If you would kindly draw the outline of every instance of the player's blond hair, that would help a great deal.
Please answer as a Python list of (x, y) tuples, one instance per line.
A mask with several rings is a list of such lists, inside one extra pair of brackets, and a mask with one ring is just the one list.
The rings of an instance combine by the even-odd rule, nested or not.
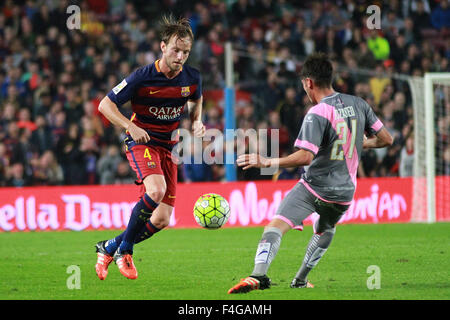
[(188, 18), (181, 18), (177, 20), (171, 15), (168, 16), (163, 16), (160, 23), (160, 37), (163, 42), (168, 43), (170, 39), (174, 36), (178, 38), (189, 38), (193, 43), (194, 37)]

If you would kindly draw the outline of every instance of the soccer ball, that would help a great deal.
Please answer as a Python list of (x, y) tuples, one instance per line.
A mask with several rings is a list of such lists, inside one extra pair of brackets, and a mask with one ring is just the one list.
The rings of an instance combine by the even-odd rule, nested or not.
[(196, 202), (194, 208), (193, 214), (196, 221), (201, 227), (209, 229), (215, 229), (219, 228), (226, 223), (229, 217), (230, 212), (230, 208), (228, 203), (226, 199), (220, 195), (212, 193), (210, 193), (201, 196)]

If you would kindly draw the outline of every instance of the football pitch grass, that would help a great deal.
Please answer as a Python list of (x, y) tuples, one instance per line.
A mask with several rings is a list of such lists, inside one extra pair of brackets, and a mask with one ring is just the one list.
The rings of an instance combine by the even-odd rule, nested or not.
[[(0, 299), (45, 300), (73, 299), (140, 300), (283, 300), (322, 299), (375, 300), (450, 299), (450, 223), (431, 224), (342, 225), (338, 225), (336, 235), (328, 251), (309, 276), (310, 281), (315, 285), (315, 289), (290, 289), (289, 284), (301, 264), (307, 244), (312, 234), (312, 228), (308, 225), (303, 232), (293, 230), (287, 233), (282, 241), (280, 250), (268, 273), (272, 280), (272, 289), (232, 295), (227, 294), (228, 289), (252, 271), (254, 256), (263, 228), (225, 228), (217, 230), (191, 229), (167, 229), (150, 239), (135, 246), (134, 259), (139, 275), (137, 280), (126, 279), (119, 272), (116, 265), (112, 262), (107, 280), (101, 281), (97, 278), (94, 267), (96, 260), (94, 246), (97, 241), (108, 239), (116, 235), (118, 231), (48, 232), (0, 233)], [(68, 289), (67, 282), (75, 284), (70, 266), (79, 266), (80, 289)], [(368, 266), (379, 267), (380, 288), (370, 290), (366, 282), (375, 283), (371, 277), (376, 275)]]

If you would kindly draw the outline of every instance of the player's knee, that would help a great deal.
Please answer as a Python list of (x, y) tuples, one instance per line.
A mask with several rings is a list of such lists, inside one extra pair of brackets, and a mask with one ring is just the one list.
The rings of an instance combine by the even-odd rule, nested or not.
[(152, 176), (148, 176), (144, 179), (145, 191), (146, 193), (154, 202), (159, 203), (162, 201), (166, 192), (167, 186), (163, 176), (157, 175), (150, 175)]
[(147, 190), (146, 192), (149, 197), (154, 201), (157, 203), (160, 203), (164, 197), (166, 191), (165, 188), (161, 187), (157, 188), (152, 188), (151, 190)]
[(288, 232), (291, 228), (291, 227), (289, 224), (282, 220), (278, 219), (273, 219), (265, 228), (265, 230), (267, 230), (271, 228), (275, 228), (280, 230), (282, 234), (283, 235)]

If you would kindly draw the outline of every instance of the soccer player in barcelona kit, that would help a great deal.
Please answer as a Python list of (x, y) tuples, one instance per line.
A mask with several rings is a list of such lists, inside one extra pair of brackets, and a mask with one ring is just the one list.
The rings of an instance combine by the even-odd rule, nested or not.
[[(99, 105), (99, 111), (112, 123), (125, 129), (127, 134), (125, 141), (127, 158), (137, 177), (137, 182), (141, 189), (140, 199), (133, 209), (126, 230), (113, 239), (101, 241), (96, 244), (97, 257), (96, 270), (98, 276), (102, 281), (106, 278), (109, 265), (114, 259), (122, 275), (130, 279), (136, 279), (138, 274), (132, 258), (134, 244), (146, 240), (169, 224), (176, 197), (177, 165), (172, 156), (171, 150), (177, 142), (177, 132), (182, 112), (186, 103), (192, 123), (193, 136), (202, 137), (206, 130), (201, 120), (202, 106), (202, 84), (200, 74), (197, 70), (184, 64), (189, 56), (193, 42), (193, 34), (187, 19), (175, 20), (171, 17), (164, 17), (161, 24), (161, 44), (162, 58), (149, 65), (139, 68), (111, 90)], [(118, 108), (127, 101), (131, 102), (133, 114), (129, 120), (119, 112)]]
[(244, 293), (258, 289), (269, 289), (270, 281), (266, 273), (280, 246), (282, 236), (292, 228), (302, 230), (303, 220), (316, 211), (319, 216), (314, 225), (314, 233), (308, 245), (303, 262), (291, 283), (292, 288), (314, 287), (306, 277), (328, 249), (336, 230), (336, 224), (348, 208), (353, 198), (356, 187), (356, 177), (361, 151), (366, 148), (380, 148), (393, 144), (393, 139), (371, 108), (362, 98), (336, 92), (332, 88), (332, 64), (323, 53), (315, 53), (308, 57), (304, 63), (300, 75), (304, 89), (311, 101), (315, 104), (308, 112), (304, 119), (295, 146), (300, 149), (286, 157), (269, 159), (255, 154), (246, 154), (238, 157), (237, 164), (245, 170), (254, 167), (269, 167), (273, 166), (286, 167), (308, 166), (302, 178), (282, 201), (273, 220), (265, 228), (257, 248), (253, 272), (230, 289), (227, 293)]

